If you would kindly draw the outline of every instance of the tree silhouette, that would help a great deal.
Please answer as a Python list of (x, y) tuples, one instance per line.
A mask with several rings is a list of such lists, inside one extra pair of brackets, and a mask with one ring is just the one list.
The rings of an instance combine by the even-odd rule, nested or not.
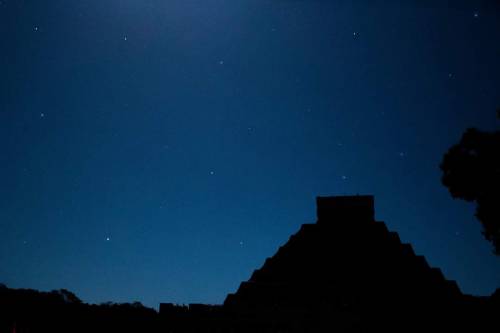
[[(487, 132), (469, 127), (463, 135), (459, 143), (451, 147), (445, 155), (440, 167), (443, 172), (442, 182), (448, 189), (453, 198), (458, 198), (470, 202), (476, 202), (476, 216), (482, 225), (484, 237), (493, 244), (495, 254), (500, 256), (500, 131)], [(500, 119), (500, 108), (496, 113)]]

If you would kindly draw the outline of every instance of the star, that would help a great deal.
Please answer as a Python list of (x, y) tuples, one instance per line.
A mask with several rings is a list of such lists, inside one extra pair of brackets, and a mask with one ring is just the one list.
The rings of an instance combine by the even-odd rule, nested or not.
[(219, 63), (220, 65), (224, 65), (224, 61), (222, 60), (220, 60)]
[(473, 16), (475, 17), (473, 18), (478, 18), (479, 17), (479, 13), (478, 12), (474, 12)]
[(215, 174), (214, 171), (210, 171), (210, 173), (209, 171), (210, 175), (214, 175)]
[(340, 178), (342, 178), (342, 180), (347, 180), (348, 177), (344, 175)]
[(44, 118), (45, 116), (45, 114), (44, 113), (40, 113), (40, 118)]
[(243, 246), (245, 244), (243, 243), (245, 242), (241, 241), (239, 242), (240, 246)]
[(405, 157), (406, 155), (406, 153), (404, 152), (400, 152), (399, 155), (401, 157)]
[(110, 241), (110, 237), (106, 237), (106, 241)]
[(35, 26), (34, 29), (34, 31), (38, 31), (39, 30), (38, 26)]
[(353, 32), (353, 37), (358, 37), (359, 35), (359, 33), (357, 32)]
[(127, 41), (127, 36), (124, 36), (123, 40), (124, 38), (124, 41)]

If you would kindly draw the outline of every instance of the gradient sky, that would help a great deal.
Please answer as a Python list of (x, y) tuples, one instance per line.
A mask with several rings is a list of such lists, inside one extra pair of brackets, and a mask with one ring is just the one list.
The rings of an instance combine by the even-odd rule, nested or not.
[(500, 287), (500, 260), (483, 238), (471, 204), (453, 200), (440, 182), (440, 159), (467, 127), (498, 128), (495, 111), (500, 105), (500, 4), (493, 1), (177, 0), (0, 0), (0, 281), (13, 288), (70, 289), (86, 302), (129, 302), (137, 300), (156, 308), (159, 301), (220, 303), (304, 223), (314, 222), (316, 195), (375, 194), (377, 219), (382, 220), (450, 279), (456, 279), (463, 292), (485, 295)]

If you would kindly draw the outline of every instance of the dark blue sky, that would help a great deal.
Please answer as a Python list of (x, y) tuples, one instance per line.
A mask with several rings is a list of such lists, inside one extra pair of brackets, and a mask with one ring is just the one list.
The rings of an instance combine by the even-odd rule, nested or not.
[(481, 236), (479, 223), (473, 217), (474, 206), (452, 199), (440, 182), (439, 164), (443, 154), (470, 125), (490, 130), (498, 127), (494, 111), (500, 104), (500, 9), (498, 1), (378, 1), (138, 0), (40, 1), (0, 0), (0, 281), (11, 287), (47, 290), (69, 288), (86, 302), (138, 300), (152, 307), (161, 301), (219, 303), (304, 223), (315, 221), (315, 195), (375, 194), (377, 216), (435, 266), (441, 267), (446, 277), (457, 280), (464, 293), (489, 294), (500, 285), (500, 259), (491, 254), (491, 246)]

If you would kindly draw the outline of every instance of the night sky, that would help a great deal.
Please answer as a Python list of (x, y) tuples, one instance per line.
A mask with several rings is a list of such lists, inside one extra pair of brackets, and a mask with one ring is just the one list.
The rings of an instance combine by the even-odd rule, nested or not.
[(157, 308), (159, 301), (220, 303), (304, 223), (315, 222), (316, 195), (375, 194), (377, 220), (383, 220), (432, 265), (441, 268), (448, 279), (456, 279), (464, 293), (487, 295), (500, 286), (500, 260), (482, 236), (479, 222), (474, 217), (474, 205), (452, 199), (440, 180), (439, 164), (445, 151), (472, 125), (489, 131), (499, 127), (494, 112), (500, 105), (500, 1), (401, 1), (164, 0), (0, 0), (0, 281), (10, 287), (46, 290), (67, 288), (87, 302), (140, 302)]

